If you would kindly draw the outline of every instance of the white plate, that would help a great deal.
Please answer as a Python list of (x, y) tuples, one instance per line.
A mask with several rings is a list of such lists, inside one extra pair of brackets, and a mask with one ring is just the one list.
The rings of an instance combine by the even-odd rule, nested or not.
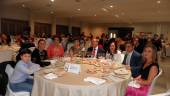
[(128, 70), (124, 69), (126, 68), (122, 68), (120, 69), (114, 70), (114, 73), (122, 75), (124, 75), (128, 74)]

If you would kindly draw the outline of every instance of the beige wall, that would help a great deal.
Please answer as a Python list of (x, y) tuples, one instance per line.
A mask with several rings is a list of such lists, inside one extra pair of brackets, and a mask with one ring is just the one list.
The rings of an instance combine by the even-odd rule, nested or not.
[(99, 37), (103, 34), (101, 33), (107, 33), (108, 27), (109, 26), (95, 24), (84, 24), (86, 25), (82, 25), (81, 28), (81, 32), (85, 32), (83, 33), (87, 36), (90, 36), (91, 33), (94, 37)]
[[(84, 32), (85, 34), (85, 35), (89, 36), (90, 33), (94, 35), (96, 38), (96, 36), (100, 36), (101, 34), (106, 32), (107, 34), (107, 28), (110, 27), (133, 27), (136, 29), (133, 32), (133, 34), (135, 34), (139, 32), (152, 32), (152, 34), (164, 34), (166, 38), (170, 38), (170, 23), (139, 23), (135, 24), (85, 24), (81, 26), (81, 32)], [(170, 39), (169, 40), (170, 42)]]
[[(15, 8), (8, 6), (1, 6), (1, 3), (0, 5), (0, 18), (8, 18), (22, 20), (28, 20), (31, 28), (31, 33), (34, 34), (34, 22), (47, 23), (52, 24), (52, 33), (55, 34), (56, 32), (56, 26), (54, 25), (58, 24), (63, 25), (68, 25), (70, 29), (72, 25), (73, 26), (80, 26), (81, 28), (81, 32), (84, 32), (88, 37), (90, 34), (90, 33), (94, 35), (95, 37), (99, 36), (100, 37), (102, 33), (107, 33), (108, 26), (109, 27), (133, 27), (136, 29), (132, 32), (134, 33), (139, 32), (152, 32), (153, 34), (156, 33), (160, 34), (161, 33), (165, 35), (167, 37), (165, 38), (170, 38), (170, 23), (147, 23), (129, 24), (91, 24), (78, 21), (76, 19), (60, 18), (56, 18), (55, 16), (48, 14), (50, 15), (43, 15), (35, 13), (31, 13), (30, 10), (20, 7), (22, 8)], [(1, 26), (0, 28), (1, 30)], [(169, 40), (170, 42), (170, 39)]]
[[(48, 15), (44, 14), (42, 16), (42, 14), (30, 12), (28, 9), (24, 8), (20, 7), (22, 8), (16, 8), (8, 6), (1, 6), (1, 3), (0, 5), (0, 18), (5, 18), (14, 19), (21, 20), (25, 20), (29, 21), (29, 25), (31, 28), (31, 34), (34, 34), (34, 24), (35, 22), (44, 23), (52, 24), (52, 34), (55, 34), (56, 32), (56, 24), (64, 25), (68, 25), (69, 27), (74, 26), (80, 26), (81, 24), (80, 22), (75, 20), (64, 18), (58, 18), (53, 15), (49, 14)], [(0, 29), (1, 31), (1, 26)]]
[[(170, 38), (170, 23), (143, 23), (139, 24), (136, 24), (130, 25), (136, 29), (133, 31), (134, 34), (138, 32), (152, 32), (154, 35), (155, 33), (159, 35), (160, 34), (164, 34), (166, 38)], [(170, 42), (170, 39), (169, 40)]]

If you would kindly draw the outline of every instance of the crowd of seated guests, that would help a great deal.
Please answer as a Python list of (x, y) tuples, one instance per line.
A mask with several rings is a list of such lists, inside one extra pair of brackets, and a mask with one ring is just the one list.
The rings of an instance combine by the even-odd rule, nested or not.
[[(146, 37), (142, 35), (138, 37), (139, 36), (135, 36), (130, 40), (125, 40), (121, 38), (113, 38), (109, 39), (107, 35), (102, 35), (100, 39), (99, 37), (94, 38), (93, 36), (90, 37), (82, 35), (80, 38), (73, 39), (70, 35), (60, 37), (58, 36), (54, 36), (51, 38), (43, 38), (38, 41), (38, 44), (35, 44), (33, 40), (31, 40), (27, 37), (19, 38), (18, 41), (21, 47), (18, 54), (17, 63), (14, 73), (11, 80), (10, 81), (10, 85), (12, 90), (17, 91), (21, 88), (17, 89), (16, 86), (23, 88), (21, 86), (21, 85), (27, 83), (27, 76), (33, 73), (37, 70), (33, 70), (31, 71), (27, 69), (32, 66), (31, 65), (35, 63), (40, 65), (41, 67), (45, 66), (43, 62), (43, 60), (47, 59), (51, 59), (57, 57), (64, 57), (65, 55), (73, 57), (76, 56), (80, 56), (81, 51), (85, 51), (86, 55), (84, 56), (89, 57), (89, 56), (94, 58), (105, 57), (106, 53), (110, 54), (111, 59), (116, 61), (116, 60), (125, 65), (127, 69), (131, 70), (132, 74), (132, 77), (139, 83), (145, 86), (141, 87), (144, 89), (138, 89), (139, 91), (137, 91), (130, 87), (128, 87), (126, 92), (126, 96), (146, 96), (144, 95), (131, 95), (135, 90), (135, 94), (139, 94), (137, 92), (141, 93), (141, 91), (146, 94), (149, 88), (149, 86), (154, 78), (159, 72), (159, 66), (158, 64), (156, 55), (157, 51), (161, 50), (161, 41), (157, 34), (156, 36), (155, 34), (153, 38), (146, 38)], [(7, 38), (8, 36), (1, 35), (1, 44), (5, 44), (9, 45), (10, 44), (8, 39)], [(33, 51), (32, 53), (28, 50), (24, 50), (30, 48), (31, 47), (36, 47)], [(122, 57), (121, 53), (125, 55)], [(16, 83), (20, 83), (18, 85), (14, 84)], [(122, 60), (118, 60), (118, 59), (122, 58)], [(17, 74), (21, 74), (17, 76), (16, 77)]]

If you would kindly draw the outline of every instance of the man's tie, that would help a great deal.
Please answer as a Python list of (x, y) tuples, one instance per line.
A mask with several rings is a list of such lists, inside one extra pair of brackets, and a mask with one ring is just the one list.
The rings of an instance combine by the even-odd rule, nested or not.
[(126, 60), (128, 55), (126, 52), (123, 63), (126, 64)]
[(97, 49), (93, 48), (92, 55), (94, 58), (95, 56), (95, 50)]

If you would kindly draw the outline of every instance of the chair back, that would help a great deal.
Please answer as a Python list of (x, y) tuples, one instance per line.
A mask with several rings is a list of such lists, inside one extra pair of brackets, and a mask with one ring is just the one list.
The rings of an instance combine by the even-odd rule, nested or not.
[(160, 77), (162, 73), (162, 69), (159, 69), (159, 73), (154, 79), (152, 82), (148, 92), (148, 95), (146, 96), (149, 96), (151, 93), (155, 85), (156, 81), (158, 78), (159, 77)]
[[(14, 92), (10, 89), (9, 82), (7, 86), (7, 91), (5, 95), (6, 96), (30, 96), (30, 93), (28, 92)], [(14, 68), (9, 64), (7, 64), (5, 71), (7, 74), (9, 79), (11, 77), (14, 71)]]
[(6, 74), (7, 72), (8, 78), (10, 78), (14, 71), (14, 68), (9, 64), (8, 63), (5, 70)]

